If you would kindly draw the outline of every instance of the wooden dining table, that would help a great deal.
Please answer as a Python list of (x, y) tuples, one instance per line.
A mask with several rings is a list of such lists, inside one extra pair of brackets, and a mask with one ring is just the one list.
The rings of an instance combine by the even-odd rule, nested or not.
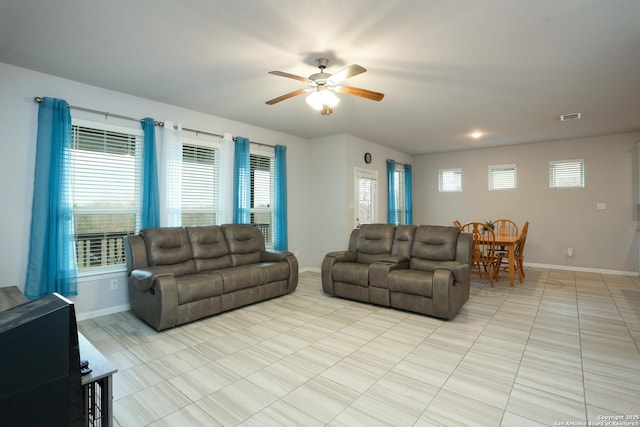
[(508, 254), (509, 274), (510, 282), (510, 286), (513, 287), (514, 285), (515, 271), (515, 245), (519, 238), (519, 234), (509, 234), (495, 233), (495, 244), (497, 247), (502, 246), (507, 248)]

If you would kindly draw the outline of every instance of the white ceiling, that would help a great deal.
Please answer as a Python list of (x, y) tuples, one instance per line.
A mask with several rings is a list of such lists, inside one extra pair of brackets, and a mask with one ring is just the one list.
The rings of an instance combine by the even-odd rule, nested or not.
[[(627, 0), (179, 0), (1, 0), (0, 5), (0, 62), (6, 63), (307, 138), (346, 133), (412, 154), (640, 131), (640, 0)], [(381, 103), (343, 94), (334, 114), (325, 117), (307, 107), (302, 95), (268, 107), (264, 101), (306, 86), (301, 82), (267, 74), (272, 69), (305, 76), (317, 72), (314, 60), (323, 56), (330, 58), (329, 73), (356, 62), (369, 70), (348, 80), (346, 84), (386, 93)], [(582, 112), (580, 121), (560, 122), (560, 114)], [(486, 133), (478, 142), (468, 135), (475, 129)]]

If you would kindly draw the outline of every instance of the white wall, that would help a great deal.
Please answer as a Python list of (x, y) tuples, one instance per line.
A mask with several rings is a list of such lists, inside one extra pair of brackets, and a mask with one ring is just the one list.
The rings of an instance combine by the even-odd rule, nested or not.
[[(0, 211), (0, 228), (2, 239), (0, 246), (0, 286), (15, 285), (23, 289), (26, 275), (35, 157), (36, 126), (38, 106), (33, 100), (36, 96), (58, 97), (67, 100), (68, 104), (139, 118), (150, 116), (157, 120), (169, 120), (182, 123), (186, 127), (221, 134), (226, 132), (270, 145), (283, 144), (287, 146), (288, 188), (289, 249), (300, 256), (299, 263), (303, 267), (317, 261), (305, 259), (305, 248), (309, 243), (304, 235), (307, 229), (306, 213), (308, 181), (308, 140), (241, 123), (228, 120), (165, 104), (110, 91), (0, 63), (0, 149), (3, 154), (0, 160), (0, 199), (3, 207)], [(80, 279), (78, 296), (73, 298), (79, 318), (88, 313), (97, 314), (126, 307), (128, 300), (125, 272), (116, 273)], [(104, 121), (104, 116), (72, 110), (72, 117), (95, 121)], [(136, 128), (140, 125), (133, 121), (119, 120), (110, 117), (106, 122)], [(110, 291), (110, 281), (118, 280), (118, 290)]]
[[(386, 159), (393, 159), (402, 163), (410, 163), (410, 156), (393, 149), (345, 134), (341, 134), (312, 140), (310, 147), (310, 156), (313, 160), (308, 173), (313, 177), (310, 184), (309, 191), (311, 197), (308, 212), (310, 220), (308, 226), (311, 231), (309, 244), (305, 250), (310, 252), (310, 267), (319, 268), (326, 253), (332, 251), (343, 250), (347, 248), (349, 236), (354, 226), (354, 167), (378, 172), (378, 222), (386, 222), (387, 218), (386, 208), (387, 194)], [(368, 166), (364, 161), (364, 155), (367, 151), (372, 154), (372, 162)]]
[[(640, 134), (629, 134), (411, 157), (396, 150), (344, 134), (316, 139), (311, 141), (165, 104), (110, 91), (0, 63), (0, 148), (3, 155), (0, 159), (0, 230), (2, 237), (0, 248), (0, 286), (16, 285), (24, 289), (27, 261), (35, 155), (37, 106), (32, 99), (37, 96), (60, 97), (75, 105), (141, 118), (145, 116), (182, 123), (186, 127), (222, 134), (226, 132), (270, 145), (287, 144), (289, 220), (289, 249), (297, 255), (301, 269), (318, 269), (326, 252), (345, 249), (353, 226), (354, 186), (353, 173), (355, 167), (377, 171), (379, 179), (378, 219), (386, 221), (386, 158), (413, 164), (415, 224), (449, 224), (455, 218), (464, 221), (509, 217), (521, 224), (526, 220), (531, 222), (530, 238), (527, 244), (526, 261), (542, 264), (637, 272), (639, 268), (635, 218), (639, 187), (635, 175), (633, 155)], [(85, 278), (79, 285), (79, 295), (74, 298), (79, 318), (124, 309), (128, 303), (126, 276), (123, 272)], [(587, 187), (583, 190), (550, 190), (546, 187), (548, 160), (585, 158)], [(518, 163), (518, 190), (487, 192), (487, 164)], [(438, 168), (462, 167), (464, 171), (464, 192), (460, 194), (442, 194), (437, 191)], [(104, 117), (73, 110), (72, 117), (96, 121)], [(137, 127), (137, 123), (109, 118), (108, 123)], [(374, 159), (370, 165), (364, 164), (363, 155), (369, 151)], [(596, 202), (607, 203), (606, 211), (595, 210)], [(574, 247), (574, 258), (566, 257), (566, 246)], [(110, 291), (110, 281), (118, 281), (118, 290)]]
[[(455, 219), (465, 222), (505, 218), (512, 218), (521, 226), (526, 221), (531, 222), (525, 251), (525, 262), (536, 264), (607, 270), (614, 272), (637, 272), (639, 268), (638, 241), (636, 234), (637, 175), (634, 159), (640, 133), (627, 134), (529, 144), (418, 156), (414, 157), (414, 206), (416, 223), (449, 224)], [(548, 161), (565, 160), (584, 159), (586, 188), (582, 189), (548, 189)], [(488, 191), (487, 169), (489, 165), (517, 163), (517, 190)], [(438, 169), (463, 168), (463, 193), (438, 193)], [(595, 209), (598, 202), (606, 204), (606, 210)], [(567, 247), (573, 247), (574, 257), (567, 256)]]

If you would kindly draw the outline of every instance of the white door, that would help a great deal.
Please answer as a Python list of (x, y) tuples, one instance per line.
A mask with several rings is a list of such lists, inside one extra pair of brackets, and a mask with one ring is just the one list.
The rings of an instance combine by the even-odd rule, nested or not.
[(355, 227), (359, 227), (360, 224), (373, 223), (377, 223), (378, 179), (377, 171), (368, 170), (355, 168), (354, 178), (355, 186), (354, 192), (355, 198), (355, 204), (354, 215)]

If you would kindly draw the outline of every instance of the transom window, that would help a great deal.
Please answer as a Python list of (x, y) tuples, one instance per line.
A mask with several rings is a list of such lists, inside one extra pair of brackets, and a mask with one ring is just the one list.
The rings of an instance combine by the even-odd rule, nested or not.
[(462, 169), (456, 168), (458, 169), (445, 169), (439, 170), (439, 192), (462, 192)]
[(578, 160), (549, 161), (549, 188), (584, 188), (585, 186), (584, 159)]
[(505, 165), (496, 165), (488, 167), (488, 187), (490, 191), (497, 190), (513, 189), (517, 188), (517, 168), (515, 164), (509, 164)]

